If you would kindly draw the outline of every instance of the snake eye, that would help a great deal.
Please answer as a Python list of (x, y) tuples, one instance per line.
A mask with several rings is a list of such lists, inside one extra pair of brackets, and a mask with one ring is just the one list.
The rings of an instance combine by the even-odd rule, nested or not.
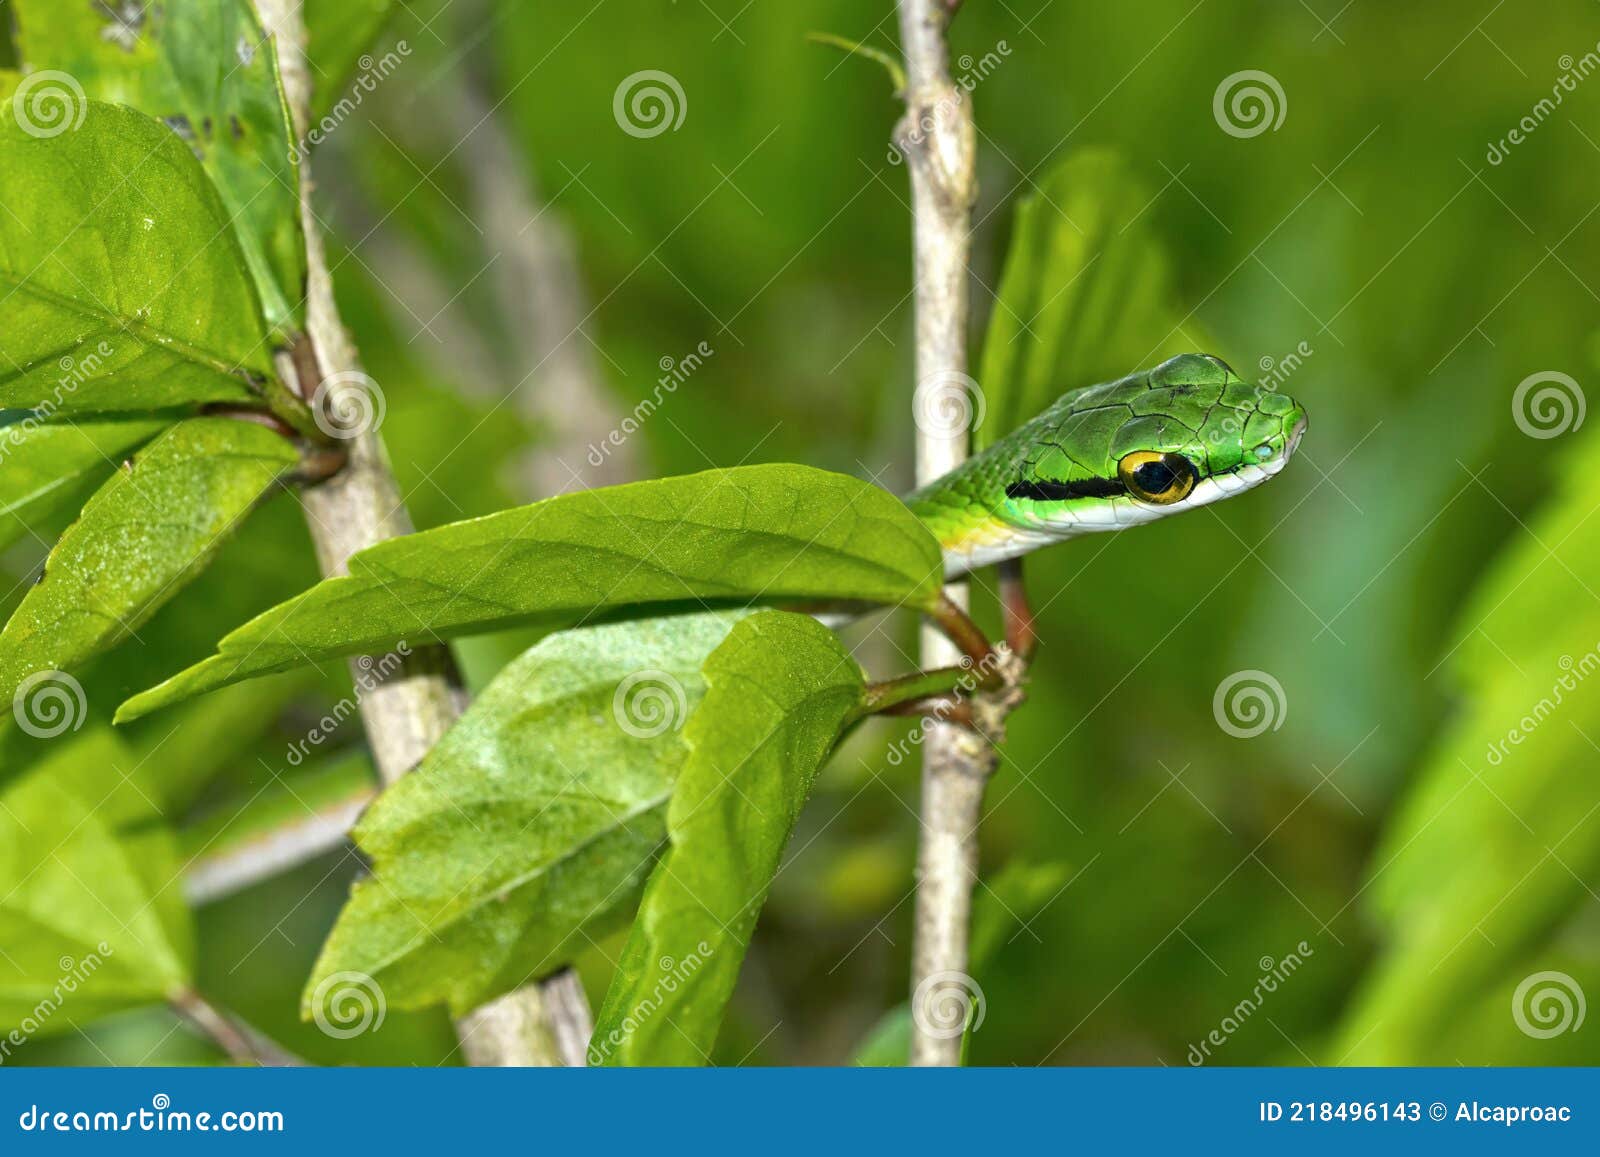
[(1196, 480), (1196, 471), (1191, 462), (1181, 454), (1146, 451), (1135, 451), (1123, 456), (1118, 463), (1118, 476), (1135, 498), (1152, 504), (1165, 505), (1175, 503), (1187, 497), (1193, 490)]

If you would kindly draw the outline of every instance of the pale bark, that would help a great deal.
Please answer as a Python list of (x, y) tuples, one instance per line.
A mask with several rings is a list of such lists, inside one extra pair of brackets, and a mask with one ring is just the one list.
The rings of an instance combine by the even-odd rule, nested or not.
[[(361, 697), (360, 711), (374, 762), (384, 783), (391, 784), (416, 766), (459, 715), (465, 703), (449, 650), (441, 641), (418, 639), (397, 671)], [(409, 533), (413, 528), (378, 434), (368, 430), (350, 441), (348, 464), (329, 479), (305, 490), (302, 501), (322, 572), (329, 577), (345, 573), (351, 554), (384, 540)], [(465, 1041), (490, 1031), (490, 1042), (469, 1047), (472, 1061), (481, 1064), (529, 1064), (538, 1055), (547, 1063), (561, 1063), (561, 1056), (549, 1050), (550, 1033), (537, 1030), (555, 1008), (565, 1021), (583, 1018), (588, 1012), (566, 1007), (582, 999), (582, 989), (558, 974), (536, 986), (531, 985), (480, 1008), (456, 1026)], [(322, 379), (361, 372), (358, 356), (339, 317), (322, 238), (310, 204), (310, 172), (302, 171), (301, 198), (308, 259), (307, 340)], [(256, 0), (264, 24), (274, 36), (286, 93), (297, 135), (303, 137), (312, 95), (299, 0)], [(279, 362), (282, 374), (308, 398), (320, 383), (299, 380), (308, 359), (284, 357)]]

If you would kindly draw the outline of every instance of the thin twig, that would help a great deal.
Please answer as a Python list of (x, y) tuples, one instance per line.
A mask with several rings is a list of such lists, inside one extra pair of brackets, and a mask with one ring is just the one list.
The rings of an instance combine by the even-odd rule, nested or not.
[(1001, 606), (1005, 623), (1005, 635), (1008, 646), (1024, 661), (1031, 659), (1037, 640), (1034, 616), (1024, 583), (1021, 558), (1013, 558), (999, 563), (998, 568)]
[[(375, 765), (384, 783), (391, 784), (415, 767), (461, 713), (466, 700), (447, 646), (415, 645), (396, 673), (361, 697), (360, 711)], [(302, 501), (322, 572), (329, 577), (346, 573), (349, 556), (373, 544), (409, 533), (413, 528), (381, 441), (368, 429), (350, 441), (349, 463), (338, 474), (303, 492)], [(338, 314), (323, 242), (311, 205), (309, 172), (301, 172), (302, 219), (307, 243), (307, 334), (316, 365), (324, 376), (359, 373), (359, 359)], [(299, 0), (257, 0), (263, 23), (274, 35), (284, 86), (297, 137), (304, 139), (313, 90), (304, 51), (305, 28)], [(478, 1010), (471, 1023), (457, 1023), (468, 1039), (486, 1024), (498, 1021), (525, 1028), (544, 1019), (547, 1005), (565, 1004), (582, 997), (581, 988), (558, 977), (544, 982), (549, 991), (543, 997), (534, 985), (512, 993)], [(537, 1053), (548, 1064), (561, 1064), (559, 1055), (539, 1051), (539, 1041), (527, 1032), (520, 1041), (509, 1031), (497, 1034), (501, 1049), (473, 1049), (472, 1060), (482, 1064), (538, 1063), (527, 1058)], [(286, 354), (279, 358), (279, 372), (309, 398), (319, 383), (302, 381), (297, 371), (309, 363)]]
[(175, 990), (168, 998), (168, 1004), (185, 1021), (210, 1040), (238, 1064), (268, 1067), (302, 1067), (305, 1062), (215, 1006), (193, 988)]
[[(968, 267), (972, 207), (976, 191), (974, 126), (969, 105), (949, 75), (946, 27), (952, 11), (944, 0), (899, 0), (899, 19), (907, 72), (906, 112), (896, 129), (895, 142), (910, 171), (914, 218), (916, 338), (916, 372), (919, 383), (959, 382), (967, 371)], [(985, 786), (994, 765), (994, 752), (987, 738), (949, 722), (931, 725), (925, 737), (912, 985), (914, 999), (932, 991), (922, 983), (939, 973), (965, 974), (968, 967), (968, 934), (977, 856), (976, 834)], [(967, 455), (967, 430), (918, 429), (916, 482), (927, 483), (959, 465)], [(960, 1035), (945, 1040), (914, 1026), (910, 1060), (914, 1065), (959, 1065)], [(924, 667), (948, 666), (955, 657), (954, 648), (940, 632), (925, 627), (921, 649)], [(953, 583), (946, 592), (950, 604), (964, 615), (966, 585)], [(945, 627), (961, 621), (948, 613), (943, 618)], [(918, 1015), (915, 1026), (933, 1023)]]

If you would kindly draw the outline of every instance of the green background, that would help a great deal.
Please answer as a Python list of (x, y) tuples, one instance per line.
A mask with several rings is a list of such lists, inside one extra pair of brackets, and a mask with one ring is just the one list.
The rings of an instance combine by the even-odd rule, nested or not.
[[(956, 55), (995, 61), (973, 90), (981, 186), (973, 238), (974, 365), (1019, 203), (1080, 149), (1113, 149), (1148, 190), (1129, 214), (1165, 248), (1183, 334), (1250, 377), (1294, 351), (1310, 349), (1284, 385), (1312, 414), (1300, 456), (1273, 485), (1220, 508), (1038, 554), (1027, 565), (1043, 638), (1028, 705), (1015, 716), (981, 836), (986, 876), (1015, 861), (1065, 861), (1071, 881), (1008, 938), (980, 977), (987, 1013), (970, 1046), (974, 1064), (1185, 1064), (1210, 1031), (1213, 1063), (1595, 1063), (1595, 1023), (1544, 1040), (1518, 1030), (1512, 993), (1530, 973), (1555, 969), (1600, 996), (1600, 715), (1586, 683), (1498, 766), (1484, 755), (1600, 638), (1600, 521), (1589, 519), (1600, 452), (1587, 425), (1550, 439), (1528, 437), (1513, 418), (1513, 392), (1528, 376), (1552, 370), (1593, 381), (1600, 235), (1600, 80), (1582, 79), (1498, 165), (1487, 154), (1600, 40), (1594, 4), (1563, 0), (1528, 11), (1453, 3), (967, 1), (951, 34)], [(663, 360), (714, 350), (626, 444), (641, 476), (761, 461), (801, 461), (907, 488), (912, 475), (910, 258), (907, 177), (886, 148), (898, 107), (882, 69), (804, 40), (816, 29), (894, 48), (892, 6), (837, 0), (465, 4), (397, 12), (375, 52), (407, 45), (401, 64), (315, 154), (319, 211), (329, 224), (345, 315), (390, 406), (384, 431), (419, 524), (434, 525), (535, 496), (517, 462), (528, 449), (585, 473), (585, 447), (541, 441), (525, 394), (558, 386), (526, 356), (526, 319), (497, 279), (514, 259), (481, 224), (484, 186), (508, 180), (470, 147), (468, 91), (502, 123), (551, 226), (572, 244), (584, 298), (573, 343), (622, 413), (655, 394)], [(914, 764), (885, 754), (903, 727), (882, 723), (854, 736), (823, 773), (757, 931), (716, 1059), (723, 1063), (841, 1063), (906, 991), (918, 782)], [(325, 1062), (458, 1063), (444, 1016), (390, 1014), (381, 1031), (339, 1042), (296, 1020), (298, 989), (357, 868), (342, 854), (200, 912), (200, 988), (306, 1057)], [(279, 500), (151, 630), (103, 677), (131, 689), (207, 650), (226, 625), (307, 585), (313, 576), (291, 501)], [(162, 1011), (124, 1015), (19, 1051), (28, 1062), (179, 1062), (210, 1057)], [(195, 822), (284, 769), (286, 747), (338, 692), (307, 689), (194, 805)], [(645, 68), (670, 72), (686, 95), (681, 127), (644, 140), (622, 132), (612, 114), (618, 84)], [(1250, 740), (1225, 734), (1212, 713), (1218, 683), (1245, 668), (1270, 672), (1285, 693), (1278, 727)], [(1246, 68), (1270, 72), (1285, 93), (1282, 125), (1248, 139), (1225, 134), (1212, 111), (1219, 83)], [(890, 618), (850, 636), (868, 669), (888, 675), (910, 663), (915, 625)], [(1220, 1026), (1291, 951), (1304, 963), (1233, 1030)], [(504, 639), (471, 644), (468, 665), (480, 681), (518, 649)], [(621, 938), (581, 961), (597, 1004)], [(3, 556), (18, 583), (31, 578), (44, 547), (26, 542)]]

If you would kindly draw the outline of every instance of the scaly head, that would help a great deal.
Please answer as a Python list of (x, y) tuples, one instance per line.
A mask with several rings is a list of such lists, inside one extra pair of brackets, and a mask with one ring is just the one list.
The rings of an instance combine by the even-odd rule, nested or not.
[(906, 499), (944, 544), (947, 573), (953, 575), (1024, 553), (1046, 543), (1096, 531), (1122, 529), (1240, 494), (1278, 473), (1296, 449), (1307, 424), (1304, 408), (1271, 388), (1244, 382), (1218, 357), (1194, 354), (1178, 356), (1151, 370), (1070, 393), (990, 449)]

